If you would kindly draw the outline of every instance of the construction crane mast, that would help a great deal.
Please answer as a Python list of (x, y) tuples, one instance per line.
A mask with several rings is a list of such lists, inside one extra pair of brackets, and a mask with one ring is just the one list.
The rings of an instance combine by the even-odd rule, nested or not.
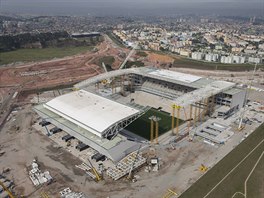
[[(249, 92), (251, 88), (253, 79), (254, 78), (257, 67), (257, 63), (256, 62), (254, 69), (250, 80), (249, 85), (247, 88), (245, 98), (245, 105), (247, 104), (247, 101), (249, 97)], [(242, 112), (240, 116), (240, 118), (238, 128), (239, 131), (243, 129), (244, 127), (242, 126), (243, 120), (243, 118), (247, 109), (246, 106), (245, 107), (245, 108)]]

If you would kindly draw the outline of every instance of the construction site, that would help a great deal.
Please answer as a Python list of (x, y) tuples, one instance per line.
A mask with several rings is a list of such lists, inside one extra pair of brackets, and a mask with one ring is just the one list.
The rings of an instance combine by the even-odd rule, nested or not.
[[(109, 197), (113, 198), (130, 197), (178, 197), (254, 131), (264, 120), (264, 110), (262, 101), (253, 100), (251, 94), (251, 83), (246, 87), (238, 83), (228, 80), (205, 76), (200, 76), (173, 69), (168, 70), (154, 65), (142, 67), (126, 68), (127, 61), (132, 57), (136, 46), (128, 54), (124, 61), (115, 62), (114, 71), (108, 71), (104, 63), (100, 66), (94, 67), (87, 62), (84, 66), (94, 70), (90, 75), (74, 70), (74, 75), (79, 72), (82, 77), (72, 79), (72, 86), (68, 88), (61, 88), (30, 95), (26, 100), (9, 109), (10, 112), (1, 126), (0, 157), (0, 169), (4, 173), (1, 182), (0, 195), (4, 197), (85, 197), (89, 198), (98, 197)], [(46, 75), (48, 82), (50, 70), (32, 71), (20, 71), (21, 77)], [(16, 100), (19, 91), (14, 89), (14, 93), (9, 96), (10, 100)], [(106, 46), (110, 49), (110, 43), (101, 43), (101, 49)], [(31, 82), (25, 83), (25, 91), (29, 88)], [(54, 77), (53, 81), (62, 81)], [(112, 51), (118, 51), (116, 46)], [(111, 53), (106, 51), (97, 53)], [(255, 98), (262, 98), (255, 94)], [(254, 69), (252, 76), (256, 73)]]

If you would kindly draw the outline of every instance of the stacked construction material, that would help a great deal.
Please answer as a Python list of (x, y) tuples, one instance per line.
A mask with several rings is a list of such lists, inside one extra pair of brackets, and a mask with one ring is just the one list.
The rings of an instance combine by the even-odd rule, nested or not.
[(65, 188), (64, 190), (60, 191), (61, 198), (88, 198), (82, 193), (78, 193), (74, 192), (69, 188)]
[(45, 183), (50, 184), (52, 182), (52, 178), (49, 172), (49, 171), (42, 172), (39, 168), (38, 164), (37, 164), (36, 160), (33, 160), (33, 162), (31, 166), (32, 166), (32, 168), (29, 172), (29, 176), (32, 182), (35, 186), (38, 186)]

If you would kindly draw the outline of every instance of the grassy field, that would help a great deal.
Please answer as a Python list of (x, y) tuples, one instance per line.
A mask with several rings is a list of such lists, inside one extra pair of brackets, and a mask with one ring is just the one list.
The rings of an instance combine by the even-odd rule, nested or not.
[[(211, 169), (192, 186), (185, 192), (179, 198), (203, 198), (207, 193), (212, 192), (205, 198), (231, 198), (236, 192), (240, 192), (244, 193), (244, 183), (250, 172), (254, 166), (261, 154), (264, 150), (264, 142), (262, 142), (264, 139), (264, 123), (232, 151)], [(260, 198), (264, 197), (263, 181), (264, 175), (264, 159), (262, 158), (259, 164), (256, 168), (248, 181), (248, 186), (247, 184), (248, 192), (248, 198)], [(244, 196), (237, 194), (235, 198), (243, 197)], [(250, 155), (249, 153), (256, 147), (256, 148)], [(222, 180), (221, 184), (219, 182)], [(259, 144), (257, 148), (256, 146)], [(216, 186), (214, 190), (213, 188)], [(218, 186), (215, 185), (219, 184)]]
[(91, 50), (95, 47), (92, 46), (84, 46), (80, 47), (75, 47), (55, 48), (34, 49), (21, 49), (13, 51), (0, 53), (0, 65), (7, 64), (15, 62), (27, 62), (44, 60), (48, 60), (54, 58), (61, 58), (66, 56), (73, 55)]
[(101, 66), (103, 61), (105, 65), (112, 65), (114, 63), (115, 59), (113, 56), (106, 56), (99, 58), (98, 62), (96, 63)]
[[(208, 62), (193, 60), (187, 58), (181, 57), (176, 56), (178, 57), (176, 58), (173, 64), (174, 67), (178, 67), (189, 68), (197, 69), (212, 70), (222, 70), (239, 71), (252, 70), (254, 69), (254, 65), (252, 64), (231, 64), (213, 63)], [(259, 65), (258, 67), (264, 68), (264, 65)]]
[(146, 57), (149, 55), (145, 52), (143, 51), (137, 51), (136, 54), (137, 56)]
[(144, 65), (145, 64), (141, 61), (127, 61), (126, 66), (125, 67), (127, 68), (131, 68), (133, 66), (139, 67), (143, 67)]
[[(150, 122), (149, 117), (153, 116), (153, 115), (158, 117), (162, 119), (159, 122), (159, 135), (163, 134), (171, 129), (171, 118), (170, 114), (165, 112), (159, 111), (153, 108), (148, 111), (142, 116), (135, 121), (127, 127), (126, 128), (127, 130), (140, 136), (148, 140), (150, 140)], [(180, 124), (184, 123), (182, 122), (184, 121), (180, 120)]]

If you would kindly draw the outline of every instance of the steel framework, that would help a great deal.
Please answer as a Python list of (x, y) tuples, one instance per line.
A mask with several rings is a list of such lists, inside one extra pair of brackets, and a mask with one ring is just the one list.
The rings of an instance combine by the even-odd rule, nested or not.
[(103, 132), (103, 136), (104, 138), (108, 138), (113, 139), (118, 133), (120, 131), (130, 124), (145, 113), (147, 111), (152, 107), (147, 107), (143, 109), (140, 112), (129, 117), (123, 119), (115, 123), (110, 126), (104, 131)]

